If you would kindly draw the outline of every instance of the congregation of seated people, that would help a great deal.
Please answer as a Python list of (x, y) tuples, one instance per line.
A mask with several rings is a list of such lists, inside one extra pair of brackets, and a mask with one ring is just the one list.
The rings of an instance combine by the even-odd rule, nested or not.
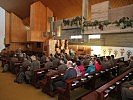
[[(10, 63), (8, 66), (4, 66), (3, 71), (3, 72), (10, 71), (12, 72), (15, 69), (13, 64), (21, 59), (18, 58), (23, 58), (22, 63), (23, 64), (19, 67), (19, 71), (16, 76), (15, 82), (20, 83), (26, 82), (27, 83), (31, 83), (31, 82), (33, 75), (33, 70), (35, 70), (41, 68), (49, 68), (53, 66), (57, 66), (58, 71), (65, 70), (64, 74), (61, 78), (60, 81), (55, 82), (53, 86), (54, 86), (55, 89), (60, 88), (64, 88), (65, 84), (65, 80), (73, 78), (78, 76), (82, 76), (86, 73), (97, 72), (101, 70), (111, 66), (115, 66), (117, 62), (114, 58), (114, 55), (108, 56), (98, 57), (95, 55), (92, 57), (88, 55), (82, 55), (78, 56), (76, 55), (72, 56), (66, 53), (56, 53), (55, 55), (51, 54), (48, 58), (43, 52), (41, 56), (35, 55), (29, 55), (25, 53), (22, 53), (20, 49), (19, 49), (13, 54), (10, 55), (12, 56), (7, 55), (10, 61)], [(122, 100), (126, 100), (133, 99), (133, 81), (129, 82), (128, 82), (122, 85), (122, 93), (121, 91), (122, 96)], [(129, 67), (133, 67), (133, 56), (130, 57)], [(4, 70), (5, 68), (6, 70)], [(2, 56), (2, 53), (1, 54)], [(42, 65), (44, 66), (41, 66)]]

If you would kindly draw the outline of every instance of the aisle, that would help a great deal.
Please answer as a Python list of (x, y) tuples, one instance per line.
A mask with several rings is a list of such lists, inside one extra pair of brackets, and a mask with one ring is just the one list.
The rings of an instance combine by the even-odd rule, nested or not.
[(45, 94), (39, 89), (34, 88), (32, 85), (24, 84), (18, 84), (13, 82), (15, 78), (15, 75), (14, 75), (10, 73), (11, 72), (1, 73), (2, 69), (2, 67), (0, 67), (0, 100), (57, 100), (57, 97), (53, 98), (50, 97)]

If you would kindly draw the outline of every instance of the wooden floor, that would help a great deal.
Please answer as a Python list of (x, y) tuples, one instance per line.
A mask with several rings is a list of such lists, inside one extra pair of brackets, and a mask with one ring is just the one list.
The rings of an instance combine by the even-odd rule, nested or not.
[(1, 74), (2, 68), (1, 66), (0, 68), (0, 100), (57, 100), (57, 96), (53, 98), (52, 98), (45, 94), (39, 89), (34, 88), (32, 85), (26, 84), (20, 84), (14, 83), (15, 75), (11, 74), (10, 72), (2, 73)]
[[(15, 75), (11, 74), (13, 73), (8, 72), (2, 73), (2, 69), (3, 69), (0, 64), (0, 100), (57, 100), (57, 96), (53, 98), (54, 97), (50, 97), (42, 92), (41, 89), (37, 89), (32, 86), (33, 85), (27, 84), (20, 84), (14, 83)], [(120, 99), (114, 98), (114, 96), (112, 97), (107, 98), (107, 100), (118, 100)], [(87, 90), (83, 90), (81, 91), (79, 91), (81, 92), (76, 94), (82, 94), (80, 93), (85, 91)], [(71, 99), (74, 100), (76, 99)], [(74, 98), (74, 95), (73, 96)]]

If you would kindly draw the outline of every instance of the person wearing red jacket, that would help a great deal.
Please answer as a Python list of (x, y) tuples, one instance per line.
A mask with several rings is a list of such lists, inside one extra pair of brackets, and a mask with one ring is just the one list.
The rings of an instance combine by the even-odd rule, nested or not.
[(82, 66), (80, 61), (76, 61), (76, 66), (73, 68), (76, 70), (77, 74), (77, 76), (80, 76), (85, 74), (85, 69), (83, 65)]
[(96, 59), (94, 64), (96, 71), (100, 71), (102, 68), (101, 63), (99, 59)]

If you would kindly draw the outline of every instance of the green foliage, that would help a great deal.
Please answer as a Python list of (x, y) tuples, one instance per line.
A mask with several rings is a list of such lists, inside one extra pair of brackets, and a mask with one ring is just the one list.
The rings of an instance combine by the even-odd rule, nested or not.
[(94, 20), (96, 21), (90, 22), (92, 21), (87, 21), (84, 17), (80, 16), (78, 16), (70, 20), (68, 19), (63, 19), (63, 22), (64, 26), (68, 26), (66, 25), (70, 26), (74, 26), (73, 25), (77, 26), (81, 26), (82, 25), (82, 21), (83, 21), (83, 25), (82, 30), (86, 29), (83, 27), (91, 27), (89, 26), (97, 28), (95, 27), (98, 26), (99, 26), (101, 30), (105, 25), (106, 27), (110, 24), (116, 24), (116, 26), (120, 26), (123, 30), (124, 29), (128, 27), (133, 27), (133, 19), (129, 19), (128, 17), (123, 17), (120, 19), (113, 22), (109, 22), (108, 20), (102, 21)]
[(106, 27), (110, 24), (112, 23), (107, 20), (105, 20), (103, 24), (104, 25), (105, 25)]

